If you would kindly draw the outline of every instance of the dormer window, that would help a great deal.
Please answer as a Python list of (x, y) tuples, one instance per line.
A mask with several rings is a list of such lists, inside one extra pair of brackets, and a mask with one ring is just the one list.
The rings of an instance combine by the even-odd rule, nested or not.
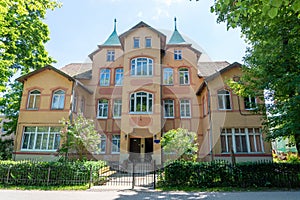
[(108, 50), (107, 53), (107, 61), (109, 62), (113, 62), (115, 59), (115, 51), (113, 50)]
[(146, 48), (150, 48), (152, 45), (152, 43), (151, 38), (147, 37), (145, 39), (145, 46)]
[(134, 48), (140, 48), (140, 38), (135, 37), (133, 43), (134, 41)]
[(174, 53), (174, 60), (182, 60), (182, 50), (176, 50), (175, 48)]

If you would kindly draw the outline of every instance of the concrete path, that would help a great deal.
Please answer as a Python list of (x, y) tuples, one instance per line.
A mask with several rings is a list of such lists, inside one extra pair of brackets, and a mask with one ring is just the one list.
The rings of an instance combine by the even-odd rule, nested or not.
[(93, 190), (87, 191), (34, 191), (36, 190), (28, 191), (4, 190), (0, 190), (0, 200), (144, 200), (161, 199), (183, 200), (187, 199), (194, 200), (300, 200), (300, 191), (286, 192), (208, 192), (161, 192), (150, 190), (144, 190), (117, 190), (97, 191)]

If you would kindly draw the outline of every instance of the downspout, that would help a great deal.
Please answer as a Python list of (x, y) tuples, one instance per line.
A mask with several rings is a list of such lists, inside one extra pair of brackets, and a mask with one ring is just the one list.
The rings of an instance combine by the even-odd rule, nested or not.
[(212, 118), (211, 113), (212, 115), (211, 108), (211, 99), (210, 92), (208, 84), (208, 83), (204, 78), (204, 81), (207, 87), (208, 97), (208, 104), (209, 124), (210, 128), (209, 129), (209, 137), (210, 143), (209, 141), (210, 149), (210, 159), (212, 162), (214, 158), (213, 157), (213, 142), (212, 127), (213, 129), (212, 124)]

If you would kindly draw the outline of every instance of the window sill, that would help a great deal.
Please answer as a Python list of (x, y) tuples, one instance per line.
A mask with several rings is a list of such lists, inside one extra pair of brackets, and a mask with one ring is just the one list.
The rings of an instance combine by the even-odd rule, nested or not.
[(33, 111), (37, 111), (39, 109), (37, 108), (28, 108), (25, 110)]
[(97, 117), (97, 119), (108, 119), (108, 117)]
[(129, 112), (129, 114), (136, 115), (144, 115), (153, 114), (153, 112)]
[(179, 117), (182, 119), (191, 119), (191, 116), (187, 117)]
[(137, 78), (135, 77), (139, 77), (148, 78), (146, 77), (151, 78), (154, 76), (152, 75), (130, 75), (130, 77)]
[(119, 152), (111, 152), (111, 154), (115, 155), (119, 155), (121, 153)]
[(113, 119), (121, 119), (121, 117), (113, 117)]
[(172, 116), (174, 117), (163, 117), (166, 119), (174, 119), (176, 117)]
[(30, 149), (22, 149), (19, 151), (24, 152), (47, 152), (51, 153), (49, 152), (53, 153), (57, 152), (57, 148), (56, 150), (48, 150), (34, 149), (36, 150)]

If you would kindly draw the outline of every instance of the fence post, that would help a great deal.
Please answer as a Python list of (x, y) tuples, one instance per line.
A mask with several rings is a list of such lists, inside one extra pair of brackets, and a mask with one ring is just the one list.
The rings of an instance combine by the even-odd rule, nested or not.
[(6, 181), (8, 185), (9, 182), (10, 172), (12, 166), (10, 165), (8, 169), (7, 177)]
[(89, 187), (90, 190), (92, 183), (93, 179), (92, 174), (92, 166), (90, 166), (90, 174)]
[(155, 190), (156, 186), (156, 160), (155, 159), (153, 165), (154, 173), (153, 171), (154, 180), (153, 187)]
[(135, 181), (135, 163), (133, 160), (132, 165), (132, 189), (134, 189)]
[(47, 187), (49, 184), (50, 176), (50, 172), (51, 170), (50, 165), (48, 169), (47, 182)]

